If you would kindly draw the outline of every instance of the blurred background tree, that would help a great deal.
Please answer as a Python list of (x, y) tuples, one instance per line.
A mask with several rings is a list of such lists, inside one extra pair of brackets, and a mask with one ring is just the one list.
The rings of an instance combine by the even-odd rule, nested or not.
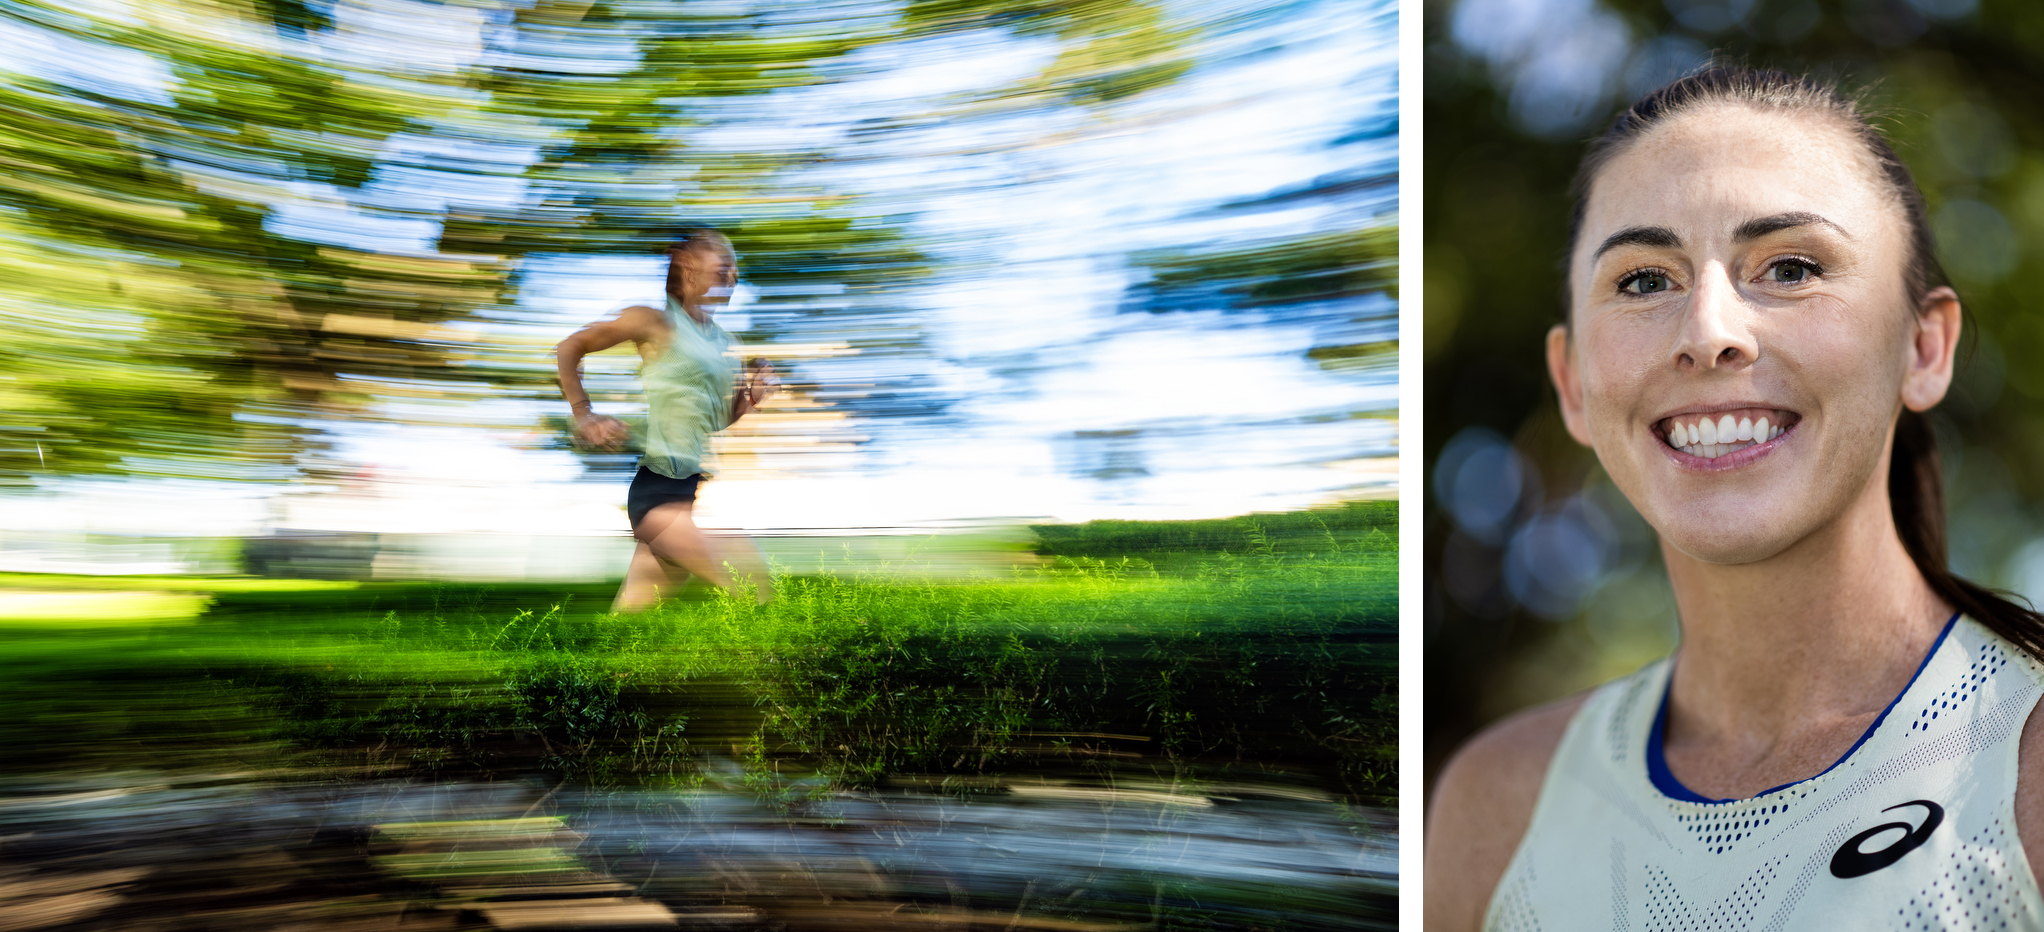
[(1566, 191), (1585, 144), (1629, 101), (1719, 54), (1751, 65), (1808, 73), (1862, 89), (1928, 198), (1939, 253), (1966, 304), (1970, 347), (1954, 389), (1935, 413), (1951, 497), (1953, 564), (1968, 577), (2037, 597), (2044, 587), (2044, 372), (2019, 363), (2044, 353), (2044, 323), (2026, 287), (2044, 259), (2044, 7), (2019, 0), (1430, 0), (1425, 7), (1425, 360), (1427, 777), (1476, 729), (1504, 714), (1609, 680), (1671, 650), (1677, 637), (1675, 610), (1651, 533), (1558, 423), (1540, 341), (1562, 309), (1561, 249), (1571, 203)]
[[(942, 396), (918, 388), (913, 366), (875, 372), (873, 356), (922, 352), (923, 334), (885, 295), (930, 274), (930, 259), (904, 227), (906, 209), (803, 174), (820, 163), (878, 157), (818, 143), (734, 147), (713, 137), (746, 118), (742, 99), (841, 80), (847, 56), (872, 45), (989, 29), (1054, 40), (1061, 51), (1036, 75), (940, 112), (871, 121), (858, 140), (869, 145), (897, 131), (1048, 107), (1088, 109), (1172, 82), (1190, 68), (1197, 31), (1150, 3), (994, 0), (832, 5), (829, 16), (794, 6), (548, 0), (379, 10), (348, 28), (337, 4), (271, 0), (175, 0), (94, 7), (24, 1), (0, 7), (1, 40), (56, 44), (62, 81), (0, 69), (0, 274), (10, 282), (0, 315), (0, 484), (26, 485), (34, 475), (122, 474), (215, 479), (285, 479), (317, 470), (331, 425), (352, 418), (395, 418), (383, 400), (547, 397), (555, 390), (544, 343), (491, 336), (487, 322), (506, 320), (530, 256), (653, 255), (680, 225), (728, 228), (745, 254), (747, 280), (768, 290), (793, 283), (850, 297), (762, 318), (752, 339), (861, 334), (863, 381), (826, 400), (856, 414), (939, 415)], [(428, 16), (486, 19), (483, 50), (445, 66), (404, 60), (407, 24), (430, 35)], [(359, 241), (392, 230), (388, 248), (335, 245), (335, 228)]]

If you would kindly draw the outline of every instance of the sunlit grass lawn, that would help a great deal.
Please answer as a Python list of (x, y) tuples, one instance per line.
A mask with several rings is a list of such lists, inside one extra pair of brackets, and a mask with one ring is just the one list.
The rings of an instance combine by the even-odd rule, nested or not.
[(1371, 502), (1333, 511), (1217, 522), (1121, 523), (1040, 529), (1042, 562), (968, 580), (919, 578), (912, 567), (786, 577), (771, 606), (700, 593), (635, 617), (606, 613), (614, 583), (562, 586), (348, 583), (242, 578), (0, 576), (0, 693), (10, 769), (172, 766), (399, 774), (499, 774), (541, 771), (595, 784), (698, 782), (709, 767), (737, 768), (761, 788), (870, 786), (908, 777), (948, 779), (1015, 769), (1145, 767), (1184, 776), (1249, 770), (1312, 782), (1359, 800), (1384, 801), (1394, 792), (1396, 506)]

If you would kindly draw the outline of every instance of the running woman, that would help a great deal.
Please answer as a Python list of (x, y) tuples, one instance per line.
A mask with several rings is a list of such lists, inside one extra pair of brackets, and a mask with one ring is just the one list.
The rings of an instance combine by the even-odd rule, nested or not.
[(1894, 151), (1845, 95), (1813, 80), (1767, 71), (1716, 66), (1676, 81), (1633, 104), (1587, 152), (1580, 171), (1567, 263), (1569, 304), (1545, 347), (1564, 422), (1658, 534), (1682, 622), (1675, 655), (1585, 694), (1506, 719), (1470, 741), (1446, 767), (1432, 795), (1424, 875), (1429, 931), (1568, 929), (2042, 929), (2044, 919), (2035, 870), (2044, 851), (2044, 719), (2033, 714), (2040, 692), (2044, 618), (1953, 575), (1946, 567), (1942, 482), (1926, 412), (1944, 397), (1953, 376), (1962, 305), (1933, 257), (1922, 195)]
[(680, 590), (691, 574), (733, 594), (737, 584), (724, 568), (729, 563), (746, 576), (761, 604), (772, 599), (772, 583), (763, 559), (747, 539), (733, 536), (715, 542), (694, 525), (692, 511), (700, 484), (714, 474), (709, 438), (755, 408), (778, 389), (772, 367), (762, 359), (741, 374), (735, 339), (713, 320), (714, 312), (727, 303), (737, 280), (736, 258), (727, 238), (712, 229), (686, 231), (666, 251), (669, 261), (664, 310), (641, 305), (626, 308), (614, 318), (588, 325), (556, 345), (560, 385), (572, 411), (576, 436), (586, 444), (615, 450), (628, 438), (628, 428), (615, 418), (596, 414), (581, 383), (580, 364), (584, 356), (630, 340), (639, 352), (649, 411), (645, 450), (627, 496), (628, 516), (638, 545), (612, 610), (639, 611)]

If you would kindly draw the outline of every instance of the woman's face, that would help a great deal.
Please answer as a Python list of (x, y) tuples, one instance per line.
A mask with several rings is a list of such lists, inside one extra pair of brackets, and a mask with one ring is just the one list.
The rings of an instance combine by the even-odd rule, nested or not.
[(1936, 403), (1948, 383), (1958, 309), (1948, 290), (1935, 291), (1920, 318), (1903, 284), (1907, 245), (1902, 212), (1865, 149), (1838, 120), (1820, 114), (1768, 112), (1736, 103), (1687, 112), (1650, 131), (1607, 165), (1590, 188), (1579, 242), (1570, 260), (1573, 328), (1550, 335), (1549, 358), (1570, 433), (1593, 448), (1610, 476), (1670, 546), (1710, 563), (1745, 563), (1776, 555), (1836, 519), (1885, 472), (1892, 424), (1902, 403), (1920, 410)]
[(682, 287), (682, 298), (685, 303), (696, 305), (720, 305), (728, 301), (737, 280), (735, 257), (731, 251), (719, 245), (712, 243), (694, 248), (670, 250), (670, 261)]

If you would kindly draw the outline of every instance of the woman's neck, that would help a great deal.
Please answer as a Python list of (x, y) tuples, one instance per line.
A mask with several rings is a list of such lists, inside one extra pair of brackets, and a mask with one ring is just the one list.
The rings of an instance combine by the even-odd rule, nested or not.
[(1839, 519), (1770, 559), (1742, 565), (1709, 564), (1663, 546), (1681, 615), (1683, 636), (1670, 697), (1669, 749), (1688, 747), (1686, 758), (1721, 761), (1729, 771), (1752, 770), (1751, 779), (1769, 786), (1812, 775), (1769, 773), (1770, 767), (1799, 769), (1802, 757), (1828, 766), (1909, 682), (1952, 611), (1928, 586), (1900, 541), (1891, 516), (1882, 475)]
[(666, 292), (671, 303), (682, 308), (687, 315), (698, 323), (708, 323), (711, 318), (711, 312), (698, 303), (690, 303), (682, 293), (671, 289)]

